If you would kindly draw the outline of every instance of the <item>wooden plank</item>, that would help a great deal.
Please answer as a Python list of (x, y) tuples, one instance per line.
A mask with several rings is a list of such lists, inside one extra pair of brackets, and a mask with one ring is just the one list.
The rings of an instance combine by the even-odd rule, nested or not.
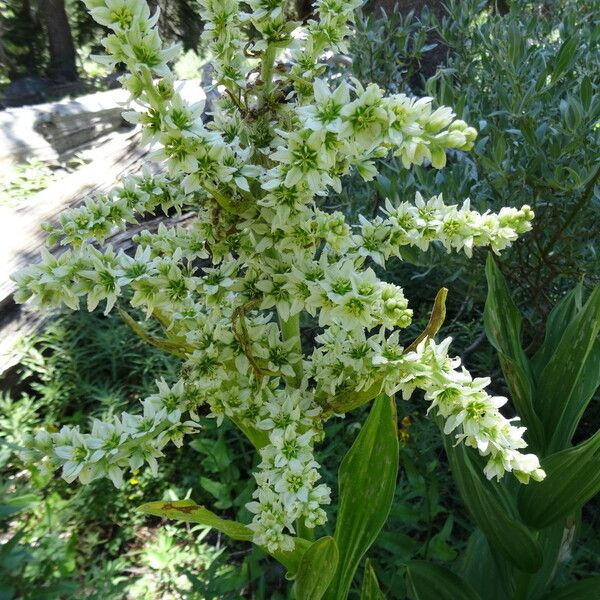
[(133, 130), (117, 135), (100, 149), (92, 162), (52, 184), (40, 193), (34, 195), (16, 207), (0, 207), (0, 255), (2, 259), (0, 266), (0, 306), (14, 292), (14, 284), (10, 278), (10, 274), (23, 267), (39, 260), (40, 251), (46, 241), (46, 234), (40, 227), (42, 223), (54, 220), (65, 209), (79, 204), (87, 195), (97, 192), (106, 191), (115, 186), (123, 175), (139, 170), (148, 152), (139, 148), (139, 131)]
[[(16, 271), (40, 260), (40, 252), (46, 241), (46, 234), (40, 227), (42, 223), (55, 221), (63, 210), (79, 205), (90, 195), (108, 191), (117, 184), (124, 175), (138, 173), (147, 161), (148, 149), (139, 148), (140, 136), (139, 128), (116, 131), (96, 142), (93, 148), (93, 160), (76, 171), (53, 183), (46, 189), (22, 202), (15, 207), (0, 206), (0, 374), (18, 362), (20, 358), (15, 347), (21, 337), (35, 332), (50, 317), (14, 303), (12, 296), (16, 288), (9, 276)], [(118, 248), (130, 248), (132, 236), (143, 229), (156, 230), (165, 219), (158, 217), (142, 223), (138, 227), (117, 232), (106, 241)], [(196, 102), (206, 98), (196, 79), (177, 84), (178, 90), (188, 102)], [(190, 217), (185, 216), (168, 220), (169, 224), (184, 222)], [(59, 246), (52, 251), (61, 251)]]

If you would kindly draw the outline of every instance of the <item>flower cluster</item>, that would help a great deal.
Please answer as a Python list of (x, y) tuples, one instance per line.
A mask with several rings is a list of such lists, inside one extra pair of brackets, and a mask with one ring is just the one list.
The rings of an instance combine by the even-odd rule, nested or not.
[[(178, 446), (182, 446), (184, 434), (198, 430), (197, 416), (193, 413), (194, 397), (185, 388), (182, 380), (170, 388), (163, 379), (157, 383), (159, 392), (143, 400), (143, 414), (131, 414), (124, 412), (120, 416), (107, 423), (94, 418), (90, 433), (81, 433), (78, 427), (63, 426), (56, 434), (41, 430), (34, 435), (29, 435), (23, 440), (27, 448), (23, 456), (44, 470), (52, 470), (62, 467), (62, 476), (69, 483), (77, 479), (85, 484), (102, 477), (109, 477), (117, 488), (123, 486), (123, 471), (126, 467), (134, 471), (147, 463), (155, 476), (158, 471), (157, 457), (162, 456), (162, 448), (171, 441)], [(192, 411), (194, 419), (182, 420), (185, 411)]]
[[(324, 49), (343, 50), (359, 0), (316, 0), (314, 17), (302, 31), (289, 19), (280, 0), (250, 0), (242, 14), (238, 0), (201, 0), (221, 95), (212, 118), (204, 120), (203, 105), (188, 105), (174, 87), (168, 64), (177, 49), (162, 47), (155, 20), (143, 0), (84, 0), (94, 18), (112, 31), (104, 43), (106, 64), (124, 63), (129, 71), (121, 79), (139, 108), (125, 115), (142, 129), (143, 142), (155, 145), (152, 155), (166, 170), (125, 179), (123, 186), (63, 214), (57, 226), (48, 227), (50, 241), (72, 246), (60, 254), (44, 253), (40, 262), (15, 275), (18, 302), (30, 299), (42, 306), (96, 307), (103, 302), (108, 313), (118, 303), (123, 318), (142, 336), (183, 359), (182, 380), (172, 387), (159, 381), (157, 394), (143, 401), (143, 412), (93, 424), (91, 434), (67, 427), (56, 433), (40, 432), (26, 441), (28, 458), (62, 470), (67, 481), (108, 477), (120, 486), (125, 468), (136, 469), (147, 462), (152, 470), (168, 441), (180, 444), (183, 434), (198, 430), (198, 415), (231, 420), (244, 432), (260, 454), (254, 498), (249, 505), (255, 542), (272, 551), (290, 549), (297, 520), (309, 528), (323, 523), (331, 492), (321, 481), (313, 446), (323, 440), (323, 422), (340, 411), (340, 397), (351, 408), (371, 400), (380, 393), (410, 395), (414, 389), (422, 390), (431, 408), (445, 423), (445, 432), (487, 457), (486, 475), (491, 478), (511, 472), (521, 480), (544, 477), (535, 455), (522, 454), (524, 430), (498, 412), (505, 400), (487, 394), (488, 379), (474, 379), (448, 353), (449, 339), (437, 345), (431, 338), (404, 348), (400, 333), (411, 323), (412, 313), (403, 289), (380, 279), (371, 266), (402, 255), (404, 245), (425, 249), (432, 243), (471, 255), (474, 247), (487, 246), (498, 253), (529, 229), (533, 215), (529, 207), (482, 214), (470, 208), (468, 200), (461, 205), (445, 205), (441, 197), (399, 203), (388, 200), (380, 214), (351, 224), (341, 212), (324, 212), (315, 200), (341, 188), (343, 177), (356, 170), (366, 181), (377, 175), (378, 161), (394, 153), (406, 167), (427, 163), (436, 169), (445, 166), (447, 149), (469, 151), (477, 133), (446, 107), (433, 108), (433, 99), (386, 94), (381, 88), (344, 78), (332, 87), (318, 61)], [(164, 226), (137, 234), (133, 253), (97, 247), (113, 231), (159, 210), (192, 213), (185, 226)], [(160, 323), (164, 337), (153, 337), (123, 309), (126, 301)], [(311, 350), (302, 347), (301, 322), (308, 314), (320, 327)], [(287, 47), (289, 64), (276, 63)]]

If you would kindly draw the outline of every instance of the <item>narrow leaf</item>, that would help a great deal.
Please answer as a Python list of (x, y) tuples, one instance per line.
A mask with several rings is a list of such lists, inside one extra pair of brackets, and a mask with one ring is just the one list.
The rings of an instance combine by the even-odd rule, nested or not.
[[(218, 530), (234, 540), (241, 541), (252, 541), (253, 533), (248, 527), (241, 523), (221, 518), (211, 511), (191, 500), (182, 500), (170, 502), (161, 501), (147, 503), (140, 506), (138, 510), (146, 514), (202, 524)], [(311, 543), (298, 537), (294, 538), (295, 550), (287, 552), (269, 552), (274, 558), (288, 569), (288, 575), (292, 576), (296, 573), (302, 556)]]
[(446, 568), (424, 561), (412, 561), (407, 565), (406, 572), (407, 591), (411, 600), (466, 600), (481, 600), (481, 598), (463, 578)]
[(563, 43), (556, 56), (553, 66), (551, 77), (552, 83), (556, 82), (567, 70), (570, 66), (575, 57), (578, 41), (576, 37), (571, 37)]
[(338, 600), (346, 598), (356, 570), (361, 559), (373, 543), (388, 517), (395, 490), (399, 459), (399, 449), (395, 400), (383, 394), (374, 401), (369, 415), (354, 443), (342, 461), (339, 471), (339, 505), (334, 538), (335, 537), (339, 551), (339, 563), (335, 576), (325, 598)]
[(446, 438), (444, 442), (455, 480), (462, 498), (473, 519), (485, 534), (491, 547), (519, 569), (529, 573), (534, 573), (541, 567), (543, 558), (541, 548), (531, 532), (517, 518), (517, 511), (509, 494), (502, 486), (485, 478), (479, 465), (474, 465), (469, 450), (463, 446), (455, 446)]
[(529, 362), (521, 346), (521, 338), (522, 316), (513, 301), (503, 276), (490, 253), (486, 263), (486, 276), (488, 284), (488, 292), (484, 312), (484, 323), (487, 336), (491, 344), (498, 350), (501, 366), (511, 393), (511, 398), (523, 423), (528, 430), (530, 444), (536, 449), (544, 448), (544, 440), (542, 424), (534, 409), (532, 394), (533, 384)]
[(366, 559), (365, 570), (361, 592), (360, 600), (385, 600), (385, 597), (381, 591), (376, 574), (369, 559)]
[(119, 314), (125, 323), (142, 339), (146, 342), (166, 352), (182, 358), (187, 358), (187, 353), (192, 352), (194, 348), (183, 341), (177, 341), (164, 338), (158, 338), (150, 334), (140, 325), (125, 310), (118, 308)]
[(600, 345), (597, 340), (600, 332), (600, 285), (594, 290), (583, 308), (568, 325), (554, 353), (541, 373), (538, 389), (540, 404), (538, 408), (547, 432), (552, 432), (552, 437), (548, 446), (550, 451), (562, 450), (569, 443), (580, 419), (596, 388), (600, 382), (600, 370), (597, 362), (600, 358)]
[(295, 587), (296, 600), (321, 600), (327, 589), (335, 573), (338, 563), (339, 555), (337, 545), (333, 537), (328, 536), (319, 539), (308, 548), (301, 559), (296, 576)]
[(546, 478), (541, 482), (534, 482), (520, 489), (518, 507), (524, 521), (531, 526), (541, 529), (579, 511), (581, 507), (600, 491), (600, 430), (595, 435), (577, 446), (554, 454), (540, 461), (546, 473)]
[(414, 351), (423, 340), (429, 338), (433, 338), (441, 328), (445, 320), (446, 314), (446, 306), (445, 304), (448, 292), (447, 288), (441, 288), (438, 292), (434, 301), (434, 304), (430, 318), (426, 327), (422, 333), (406, 348), (405, 353)]
[(549, 315), (547, 321), (544, 341), (532, 358), (531, 364), (535, 372), (539, 375), (550, 359), (557, 347), (567, 327), (582, 307), (582, 287), (579, 283), (557, 303)]

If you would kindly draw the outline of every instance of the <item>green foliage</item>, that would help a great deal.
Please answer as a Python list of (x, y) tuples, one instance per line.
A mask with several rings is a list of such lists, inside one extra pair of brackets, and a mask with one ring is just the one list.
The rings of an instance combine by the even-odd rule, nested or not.
[(410, 91), (420, 72), (423, 60), (437, 46), (429, 39), (433, 29), (432, 20), (428, 12), (424, 11), (417, 19), (413, 12), (406, 15), (397, 10), (388, 16), (378, 11), (371, 13), (365, 11), (356, 22), (356, 33), (351, 42), (350, 52), (353, 58), (352, 72), (359, 81), (373, 81), (392, 93)]
[(325, 598), (340, 599), (346, 598), (356, 570), (361, 559), (373, 543), (387, 519), (393, 499), (398, 469), (398, 441), (396, 409), (394, 399), (384, 395), (377, 398), (373, 403), (368, 417), (354, 443), (341, 463), (338, 477), (340, 502), (338, 507), (334, 537), (339, 550), (339, 561), (335, 576)]
[[(514, 396), (528, 391), (518, 402), (529, 402), (529, 414), (539, 416), (540, 440), (551, 440), (538, 446), (546, 480), (518, 488), (504, 479), (499, 484), (482, 479), (477, 456), (468, 449), (445, 444), (460, 493), (472, 517), (485, 536), (475, 533), (463, 559), (464, 572), (483, 597), (488, 597), (490, 580), (496, 580), (495, 598), (534, 598), (551, 587), (562, 556), (571, 548), (584, 505), (600, 491), (599, 456), (600, 431), (573, 448), (571, 438), (578, 427), (590, 400), (599, 385), (596, 350), (600, 330), (598, 323), (600, 286), (593, 291), (586, 303), (582, 303), (582, 290), (579, 286), (559, 302), (550, 315), (544, 345), (531, 360), (521, 346), (521, 315), (511, 298), (502, 275), (490, 257), (486, 271), (489, 283), (485, 314), (488, 337), (500, 354), (504, 374)], [(494, 566), (486, 580), (472, 578), (476, 563), (479, 570), (482, 558)], [(518, 385), (514, 384), (515, 366), (519, 367)], [(580, 583), (580, 590), (590, 589), (591, 584)], [(552, 331), (550, 327), (557, 324), (560, 331)]]
[(301, 560), (295, 580), (295, 595), (297, 600), (320, 600), (325, 594), (334, 576), (339, 560), (339, 554), (336, 542), (333, 537), (323, 537), (312, 544), (306, 551)]
[[(0, 490), (0, 531), (3, 541), (0, 563), (0, 588), (7, 598), (29, 600), (69, 598), (121, 600), (126, 597), (139, 598), (234, 598), (241, 588), (257, 592), (259, 598), (277, 597), (265, 591), (286, 587), (281, 571), (269, 566), (264, 553), (258, 549), (235, 561), (216, 547), (216, 535), (205, 528), (150, 524), (134, 507), (161, 496), (175, 503), (192, 488), (194, 496), (208, 503), (214, 499), (199, 475), (217, 475), (224, 465), (225, 496), (233, 499), (227, 514), (234, 517), (250, 496), (243, 492), (253, 460), (242, 437), (233, 426), (222, 426), (218, 432), (212, 420), (206, 420), (201, 443), (175, 451), (156, 480), (147, 474), (134, 475), (119, 492), (99, 481), (86, 488), (75, 489), (38, 471), (30, 480), (7, 444), (17, 444), (22, 433), (61, 422), (85, 424), (89, 414), (100, 416), (118, 412), (147, 394), (155, 377), (173, 378), (179, 361), (142, 342), (117, 316), (105, 317), (99, 314), (73, 313), (52, 322), (41, 335), (23, 345), (24, 358), (18, 373), (20, 380), (11, 394), (0, 395), (0, 471), (5, 482)], [(173, 480), (181, 483), (179, 488), (172, 487)], [(230, 441), (224, 449), (223, 435)]]
[(463, 578), (446, 568), (422, 561), (412, 561), (406, 568), (408, 595), (411, 600), (454, 600), (458, 598), (462, 600), (479, 600), (480, 597)]
[(515, 3), (507, 16), (489, 13), (480, 0), (451, 3), (449, 13), (436, 30), (450, 50), (449, 60), (427, 84), (426, 89), (440, 101), (455, 106), (459, 115), (479, 125), (480, 135), (470, 162), (462, 161), (462, 172), (472, 191), (472, 199), (493, 209), (518, 202), (530, 204), (536, 213), (533, 233), (503, 257), (504, 271), (519, 300), (526, 304), (537, 323), (544, 321), (555, 298), (563, 293), (582, 274), (587, 274), (591, 282), (599, 277), (600, 269), (593, 242), (597, 235), (600, 166), (597, 160), (600, 151), (597, 127), (600, 117), (600, 96), (595, 75), (600, 67), (600, 5), (596, 2), (551, 2), (541, 18), (536, 4)]

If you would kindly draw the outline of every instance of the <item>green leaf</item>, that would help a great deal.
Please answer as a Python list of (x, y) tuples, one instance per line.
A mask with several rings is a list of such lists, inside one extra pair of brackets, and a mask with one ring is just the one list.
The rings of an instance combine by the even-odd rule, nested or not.
[(591, 81), (589, 76), (585, 75), (581, 82), (580, 89), (580, 100), (583, 108), (588, 111), (591, 105), (593, 94), (593, 89)]
[(454, 477), (462, 498), (473, 519), (485, 534), (491, 547), (519, 569), (529, 573), (534, 573), (540, 568), (543, 559), (540, 546), (530, 531), (517, 518), (517, 511), (510, 496), (505, 488), (497, 483), (486, 479), (479, 464), (474, 466), (470, 451), (462, 445), (454, 446), (451, 440), (445, 437), (444, 442)]
[(252, 531), (244, 524), (231, 520), (223, 519), (211, 511), (191, 500), (170, 501), (164, 501), (150, 502), (142, 505), (137, 509), (143, 513), (161, 517), (202, 524), (208, 526), (217, 530), (231, 538), (238, 541), (252, 541), (253, 535)]
[(554, 83), (567, 71), (575, 57), (575, 54), (577, 49), (578, 41), (576, 37), (571, 37), (563, 43), (556, 56), (551, 75), (551, 82)]
[(340, 561), (334, 578), (325, 598), (338, 600), (346, 598), (353, 578), (360, 561), (374, 541), (387, 519), (394, 496), (399, 460), (399, 450), (396, 409), (394, 399), (382, 394), (374, 401), (369, 415), (352, 446), (342, 461), (339, 471), (339, 505), (334, 537), (338, 545)]
[(296, 576), (295, 593), (297, 600), (320, 600), (325, 593), (333, 577), (338, 564), (339, 555), (337, 545), (333, 537), (328, 536), (315, 541), (305, 552), (300, 562)]
[[(141, 505), (138, 510), (146, 514), (202, 524), (218, 530), (234, 540), (241, 541), (252, 541), (253, 533), (246, 525), (238, 522), (221, 518), (211, 511), (191, 500), (172, 501), (164, 501), (152, 502)], [(294, 538), (295, 550), (287, 552), (269, 552), (272, 556), (288, 569), (288, 574), (292, 577), (296, 572), (303, 554), (311, 543), (298, 537)]]
[(488, 292), (484, 312), (484, 320), (487, 336), (494, 347), (508, 356), (524, 369), (526, 369), (528, 362), (521, 345), (521, 336), (522, 316), (511, 298), (505, 279), (490, 253), (487, 258), (485, 271), (488, 285)]
[(583, 308), (568, 325), (555, 351), (541, 373), (538, 389), (539, 404), (538, 409), (547, 433), (553, 433), (548, 446), (550, 451), (562, 450), (570, 441), (582, 415), (600, 381), (600, 370), (597, 365), (600, 360), (600, 344), (597, 337), (600, 332), (600, 285), (594, 290)]
[(229, 486), (220, 481), (216, 481), (203, 476), (199, 478), (201, 487), (213, 496), (217, 501), (214, 507), (221, 509), (226, 509), (231, 507), (233, 503), (229, 497)]
[(408, 595), (411, 600), (481, 600), (481, 598), (463, 578), (446, 568), (424, 561), (411, 561), (406, 568), (406, 579)]
[(578, 512), (580, 508), (600, 491), (600, 430), (595, 435), (577, 446), (554, 454), (542, 460), (541, 464), (547, 475), (542, 482), (532, 482), (527, 486), (520, 489), (518, 507), (524, 521), (531, 526), (542, 529), (563, 518)]
[(531, 364), (534, 370), (534, 373), (539, 375), (550, 359), (558, 345), (567, 327), (581, 309), (583, 288), (581, 284), (578, 284), (558, 302), (548, 317), (546, 325), (545, 337), (543, 343), (531, 359)]
[(477, 593), (485, 600), (506, 600), (510, 595), (509, 591), (511, 587), (515, 567), (500, 555), (492, 550), (484, 534), (480, 528), (476, 528), (469, 538), (466, 549), (461, 557), (461, 566), (460, 573), (470, 584)]
[(542, 596), (539, 600), (597, 600), (600, 587), (600, 576), (594, 576), (552, 591)]
[(544, 448), (543, 427), (533, 405), (533, 384), (529, 362), (521, 346), (521, 338), (522, 316), (511, 298), (505, 279), (490, 253), (486, 263), (486, 276), (488, 284), (488, 293), (484, 310), (484, 321), (487, 337), (498, 352), (501, 366), (511, 393), (511, 398), (523, 423), (527, 427), (531, 445), (536, 449)]
[(366, 559), (365, 570), (361, 592), (360, 600), (385, 600), (385, 597), (381, 591), (376, 574), (369, 559)]

